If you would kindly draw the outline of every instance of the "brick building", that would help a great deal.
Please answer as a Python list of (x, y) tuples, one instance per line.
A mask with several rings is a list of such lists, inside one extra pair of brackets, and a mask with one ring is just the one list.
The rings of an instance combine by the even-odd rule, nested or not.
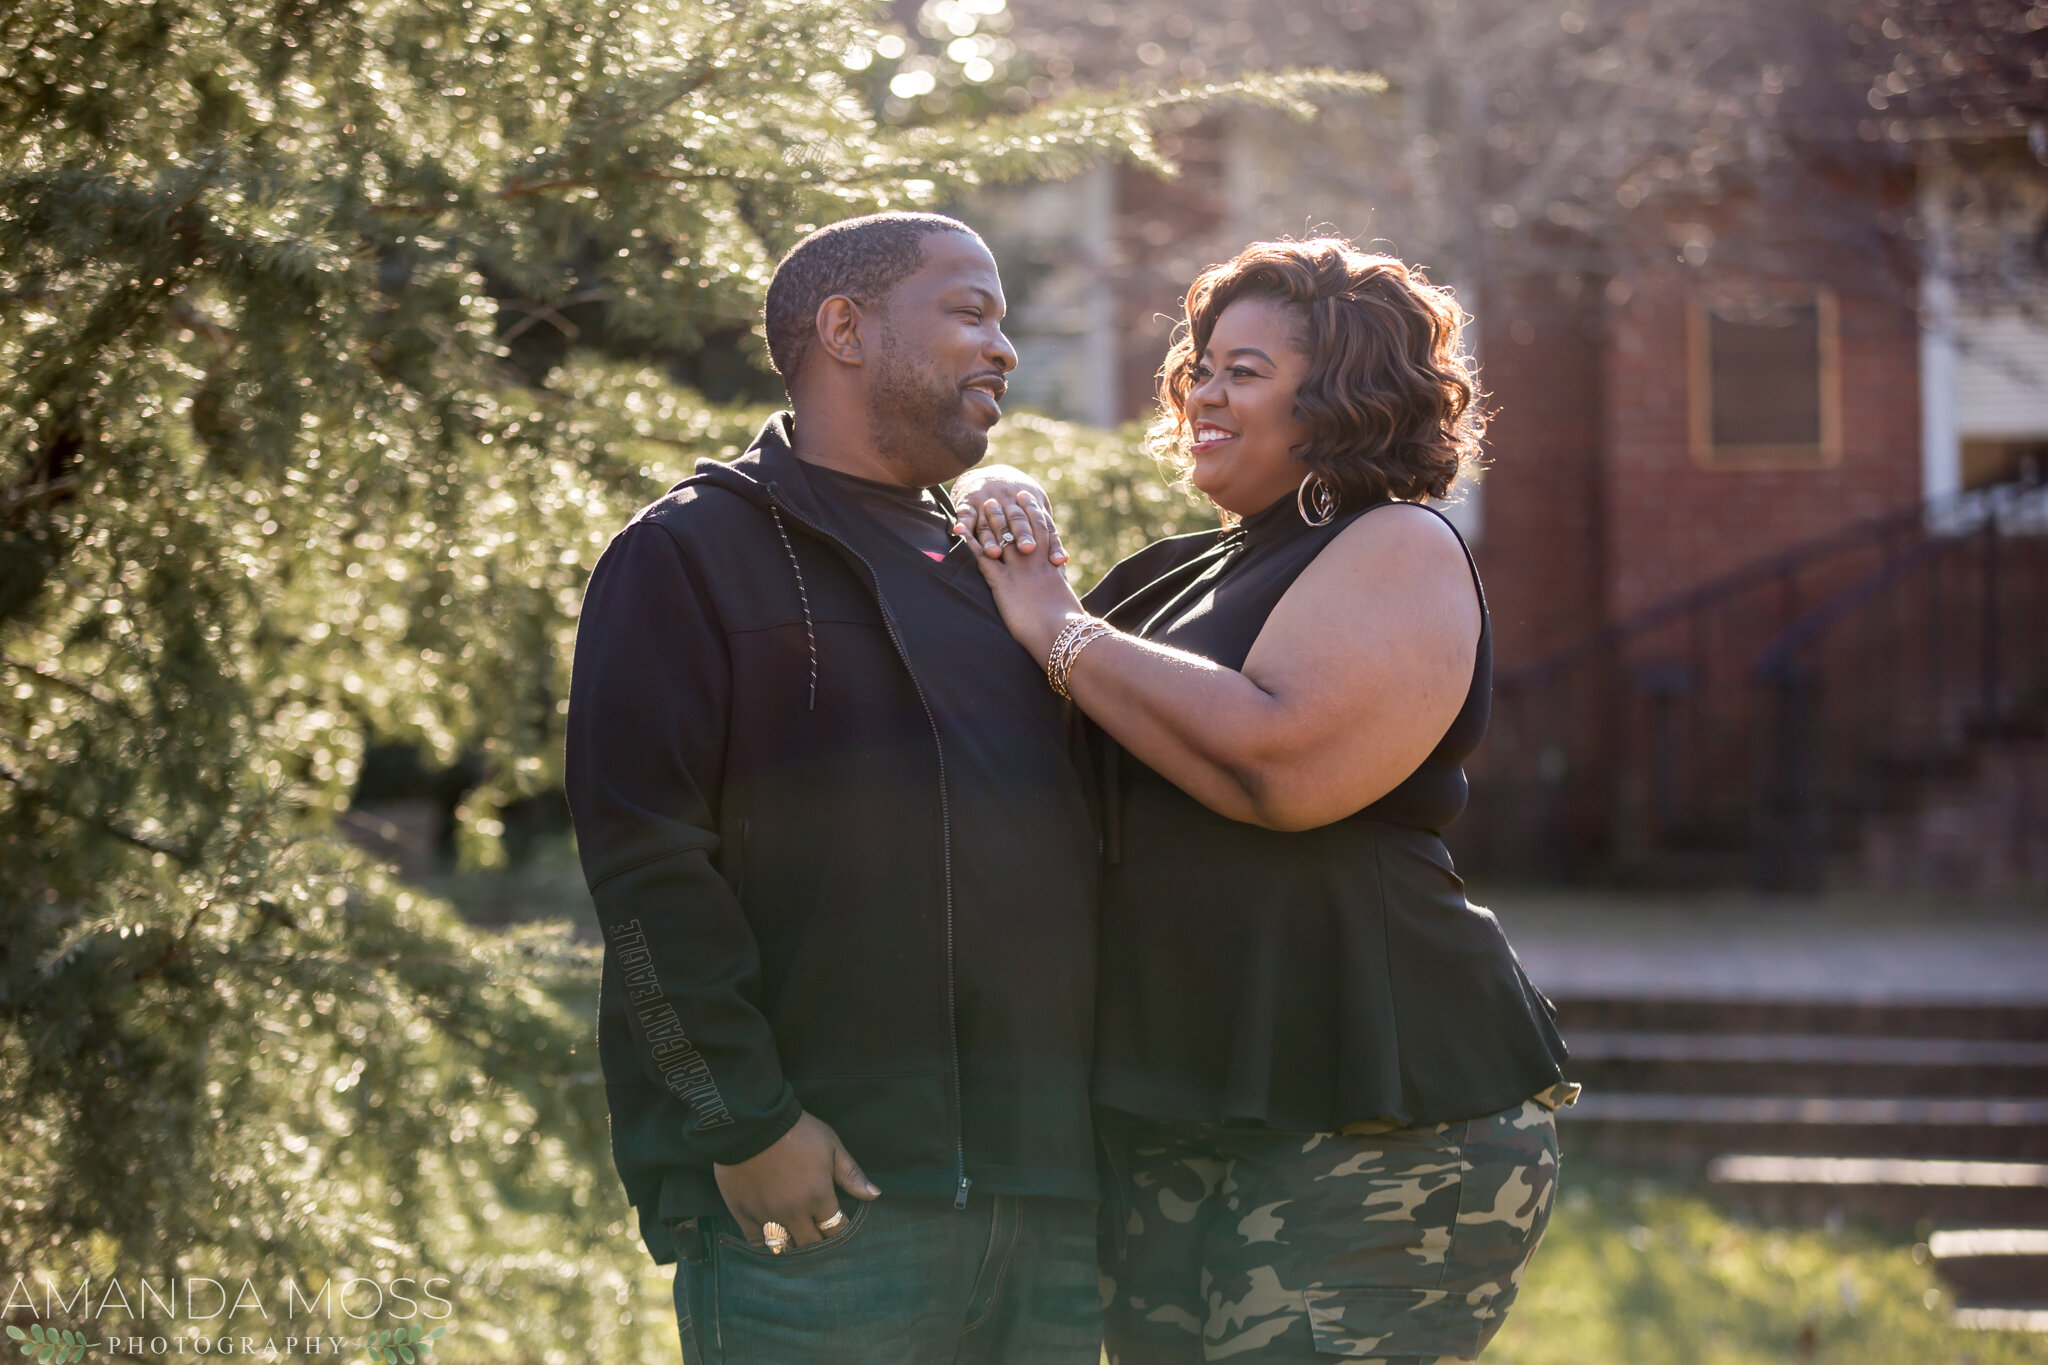
[[(1473, 345), (1493, 412), (1487, 473), (1458, 507), (1488, 571), (1507, 669), (1529, 662), (1591, 630), (1771, 554), (1914, 503), (2012, 476), (2048, 437), (2048, 324), (2022, 311), (1979, 307), (1929, 313), (1925, 272), (1843, 255), (1827, 240), (1769, 244), (1767, 272), (1739, 256), (1726, 268), (1675, 261), (1601, 276), (1569, 269), (1456, 288), (1478, 319)], [(1365, 239), (1378, 213), (1340, 193), (1258, 195), (1307, 206), (1290, 212), (1247, 203), (1231, 162), (1269, 150), (1218, 120), (1180, 141), (1184, 177), (1168, 183), (1129, 169), (1100, 170), (1076, 183), (991, 196), (969, 212), (993, 239), (1014, 293), (1012, 328), (1026, 360), (1016, 386), (1024, 403), (1104, 425), (1143, 417), (1187, 279), (1246, 240), (1323, 225)], [(2001, 148), (1994, 197), (2007, 205), (2008, 233), (2048, 232), (2048, 173), (2020, 144)]]
[[(1878, 866), (1900, 878), (1901, 808), (1923, 798), (1932, 779), (1873, 798), (1871, 773), (1906, 761), (1871, 749), (1875, 729), (1904, 732), (1899, 707), (1936, 716), (1910, 763), (1933, 772), (1996, 730), (2029, 744), (2048, 708), (2040, 640), (2048, 634), (2039, 498), (2002, 516), (1997, 566), (1870, 527), (2039, 468), (2048, 449), (2048, 313), (2035, 298), (1981, 287), (1985, 260), (2048, 267), (2048, 142), (2039, 123), (1932, 137), (1912, 155), (1870, 146), (1868, 166), (1844, 165), (1839, 143), (1803, 174), (1823, 189), (1806, 217), (1780, 197), (1657, 207), (1636, 237), (1666, 246), (1602, 256), (1568, 240), (1500, 253), (1481, 279), (1446, 278), (1478, 318), (1471, 341), (1494, 412), (1486, 476), (1452, 511), (1476, 547), (1494, 614), (1504, 705), (1466, 838), (1507, 868), (1578, 874), (1597, 869), (1807, 885)], [(1214, 117), (1171, 134), (1185, 174), (1168, 183), (1127, 168), (1099, 171), (1075, 186), (1000, 194), (974, 207), (1012, 282), (1022, 401), (1100, 423), (1141, 417), (1188, 278), (1248, 240), (1328, 227), (1391, 249), (1402, 179), (1379, 171), (1364, 129), (1339, 109), (1310, 129), (1263, 114)], [(1916, 649), (1953, 675), (1879, 704), (1852, 692), (1875, 651), (1886, 660)], [(1759, 681), (1786, 631), (1820, 633), (1778, 668), (1833, 688), (1802, 721)], [(2048, 883), (2048, 818), (2020, 832), (1987, 884)], [(1883, 858), (1858, 845), (1881, 812), (1892, 820)], [(1975, 621), (1970, 639), (1939, 636), (1948, 616)], [(1997, 770), (2048, 767), (2032, 747)], [(1837, 648), (1849, 632), (1864, 642), (1861, 662)], [(1783, 839), (1758, 833), (1783, 804)], [(1866, 733), (1837, 735), (1852, 710)]]

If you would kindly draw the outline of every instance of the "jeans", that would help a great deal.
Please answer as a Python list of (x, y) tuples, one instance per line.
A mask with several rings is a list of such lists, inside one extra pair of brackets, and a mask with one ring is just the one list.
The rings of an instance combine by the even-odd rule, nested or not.
[(822, 1242), (775, 1255), (747, 1243), (734, 1220), (722, 1214), (679, 1224), (675, 1296), (684, 1365), (997, 1365), (1098, 1365), (1101, 1339), (1096, 1210), (1092, 1203), (1063, 1199), (976, 1194), (962, 1211), (947, 1200), (884, 1197), (872, 1202), (843, 1199), (848, 1227)]

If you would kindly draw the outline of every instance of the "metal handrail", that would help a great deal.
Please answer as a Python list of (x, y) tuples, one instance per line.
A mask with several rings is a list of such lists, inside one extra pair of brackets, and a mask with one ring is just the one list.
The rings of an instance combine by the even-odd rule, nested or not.
[[(1900, 769), (1887, 758), (1902, 745), (1965, 743), (1985, 725), (2028, 724), (2043, 681), (2047, 647), (2024, 623), (2048, 597), (2048, 486), (2015, 481), (1898, 509), (1764, 557), (1581, 637), (1499, 680), (1496, 699), (1498, 742), (1472, 776), (1480, 820), (1471, 832), (1497, 864), (1695, 879), (1734, 874), (1743, 848), (1760, 884), (1816, 885), (1830, 847), (1841, 845), (1875, 794), (1895, 793)], [(1909, 646), (1916, 665), (1905, 673), (1871, 649), (1883, 639)], [(1851, 619), (1866, 622), (1862, 645), (1838, 637)], [(1950, 603), (1960, 591), (1975, 605), (1959, 615)]]
[(1817, 642), (1834, 624), (1881, 596), (1885, 590), (1930, 559), (1946, 553), (1967, 542), (1951, 539), (1919, 541), (1904, 553), (1886, 557), (1880, 564), (1786, 625), (1757, 652), (1750, 665), (1750, 677), (1759, 684), (1780, 676), (1798, 652)]
[[(1905, 532), (1935, 528), (1946, 534), (1961, 534), (1975, 528), (1974, 516), (1988, 514), (2013, 495), (2048, 494), (2048, 485), (2019, 478), (1921, 502), (1854, 524), (1753, 561), (1598, 628), (1520, 668), (1497, 676), (1496, 687), (1511, 690), (1538, 687), (1582, 664), (1668, 624), (1736, 599), (1743, 593), (1833, 557), (1861, 549)], [(2048, 496), (2042, 496), (2042, 507), (2028, 509), (2048, 525)]]
[[(1783, 625), (1749, 660), (1748, 678), (1761, 692), (1765, 730), (1775, 741), (1757, 751), (1759, 791), (1764, 798), (1750, 840), (1756, 879), (1767, 888), (1813, 890), (1825, 883), (1831, 832), (1854, 839), (1862, 821), (1883, 808), (1887, 787), (1901, 771), (1941, 771), (1967, 759), (1975, 740), (2026, 722), (2030, 699), (2048, 678), (2038, 632), (2022, 632), (2020, 653), (2008, 657), (2007, 634), (2016, 614), (2021, 623), (2041, 615), (2044, 559), (2038, 551), (2020, 552), (2005, 520), (2012, 513), (2023, 531), (2034, 529), (2031, 507), (2003, 487), (1985, 495), (1975, 524), (1937, 526)], [(1873, 633), (1898, 622), (1901, 606), (1925, 624), (1913, 627), (1912, 670), (1924, 680), (1919, 687), (1875, 684), (1869, 665), (1843, 667), (1830, 636), (1859, 616)], [(1956, 615), (1941, 600), (1945, 584), (1952, 604), (1958, 592), (1973, 610)], [(1976, 660), (1956, 667), (1955, 644), (1975, 644)]]

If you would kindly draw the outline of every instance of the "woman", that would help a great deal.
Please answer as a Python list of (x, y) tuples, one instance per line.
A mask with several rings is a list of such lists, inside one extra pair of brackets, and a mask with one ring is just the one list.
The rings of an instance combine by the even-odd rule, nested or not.
[(1259, 243), (1197, 278), (1162, 373), (1156, 441), (1186, 460), (1192, 480), (1235, 524), (1147, 546), (1077, 601), (1056, 565), (1052, 522), (1029, 491), (986, 502), (970, 528), (989, 551), (980, 561), (1007, 626), (1102, 733), (1106, 867), (1095, 1093), (1113, 1196), (1105, 1334), (1116, 1365), (1212, 1360), (1473, 1359), (1498, 1329), (1548, 1219), (1557, 1161), (1551, 1109), (1569, 1097), (1550, 1006), (1529, 984), (1491, 913), (1468, 904), (1439, 836), (1467, 799), (1461, 764), (1484, 732), (1490, 695), (1490, 633), (1475, 567), (1452, 526), (1418, 500), (1445, 495), (1480, 443), (1475, 388), (1456, 351), (1459, 312), (1450, 297), (1395, 260), (1328, 240)]

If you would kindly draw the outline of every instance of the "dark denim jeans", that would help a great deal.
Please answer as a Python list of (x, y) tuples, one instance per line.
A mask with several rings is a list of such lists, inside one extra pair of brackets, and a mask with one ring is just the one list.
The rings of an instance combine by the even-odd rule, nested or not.
[(945, 1200), (884, 1197), (871, 1203), (845, 1198), (848, 1227), (828, 1240), (776, 1256), (747, 1244), (734, 1221), (724, 1214), (679, 1225), (675, 1296), (684, 1365), (1098, 1365), (1101, 1339), (1095, 1204), (1076, 1200), (976, 1195), (964, 1211)]

